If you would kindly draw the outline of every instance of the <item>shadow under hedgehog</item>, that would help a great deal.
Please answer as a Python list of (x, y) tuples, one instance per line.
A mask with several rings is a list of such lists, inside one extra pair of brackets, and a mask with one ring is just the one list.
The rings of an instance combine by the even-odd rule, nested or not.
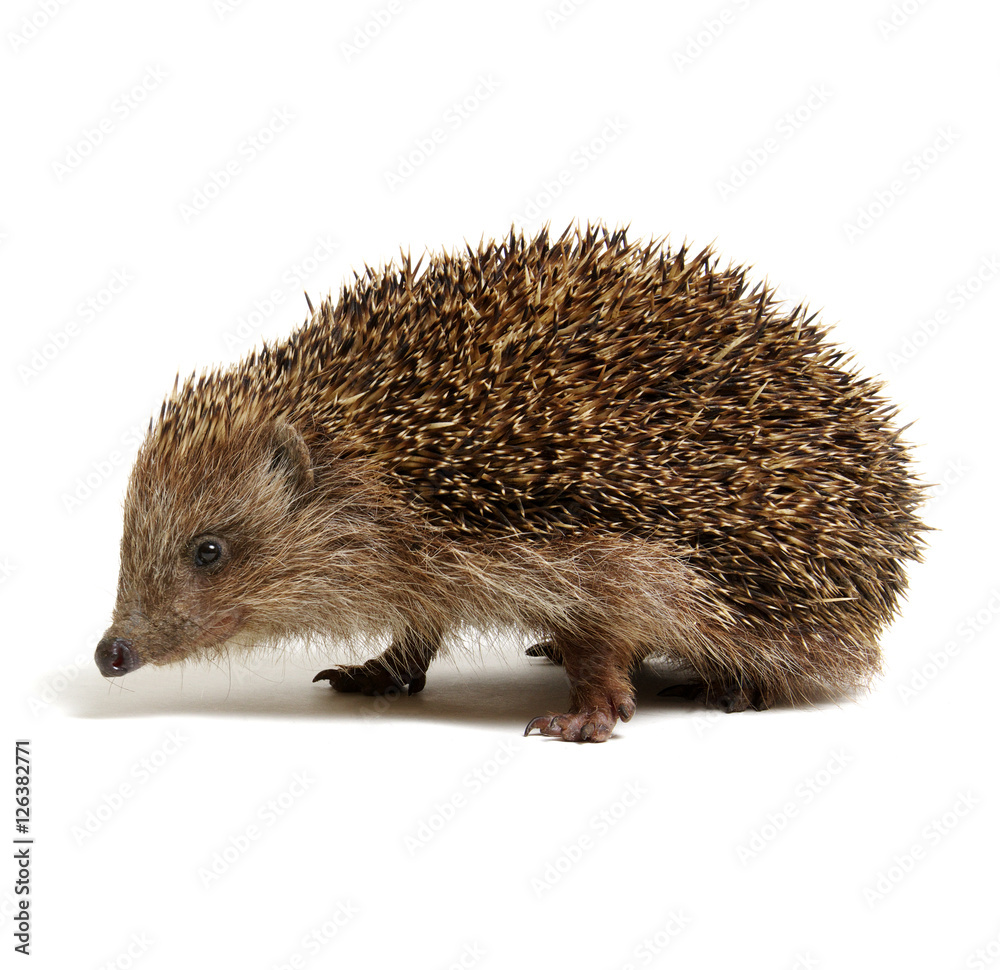
[(401, 265), (366, 271), (321, 305), (287, 341), (263, 347), (238, 364), (177, 383), (139, 451), (126, 495), (118, 595), (111, 625), (96, 650), (97, 665), (106, 676), (295, 636), (390, 645), (366, 664), (328, 669), (316, 676), (341, 691), (421, 690), (434, 653), (460, 636), (516, 633), (542, 641), (533, 652), (562, 660), (571, 689), (568, 713), (535, 717), (525, 730), (573, 741), (603, 741), (636, 710), (629, 670), (645, 657), (667, 657), (689, 671), (691, 683), (673, 691), (736, 711), (854, 690), (879, 669), (878, 633), (891, 620), (906, 582), (903, 562), (920, 558), (919, 485), (879, 384), (856, 373), (802, 306), (787, 312), (761, 284), (749, 289), (743, 267), (722, 268), (713, 253), (628, 242), (624, 231), (591, 226), (507, 239), (432, 257), (422, 272), (404, 255)]

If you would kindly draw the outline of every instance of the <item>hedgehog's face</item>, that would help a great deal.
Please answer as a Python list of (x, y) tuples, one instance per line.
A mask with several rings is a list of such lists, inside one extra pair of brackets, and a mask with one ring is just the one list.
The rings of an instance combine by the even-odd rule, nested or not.
[[(94, 660), (106, 676), (121, 676), (144, 664), (165, 664), (197, 654), (209, 656), (247, 630), (273, 625), (275, 601), (294, 579), (297, 539), (303, 532), (314, 481), (309, 452), (299, 432), (281, 421), (261, 429), (244, 429), (178, 455), (155, 436), (144, 446), (132, 474), (126, 499), (118, 595), (112, 623), (97, 647)], [(261, 624), (262, 604), (268, 604), (267, 624)]]

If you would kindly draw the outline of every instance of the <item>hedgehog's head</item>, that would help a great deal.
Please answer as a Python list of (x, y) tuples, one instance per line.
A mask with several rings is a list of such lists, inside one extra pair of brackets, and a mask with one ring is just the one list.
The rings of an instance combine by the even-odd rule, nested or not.
[(172, 421), (169, 412), (147, 437), (132, 473), (126, 498), (118, 594), (112, 622), (96, 649), (95, 660), (104, 675), (121, 676), (144, 664), (164, 664), (196, 654), (209, 655), (242, 633), (264, 635), (294, 632), (295, 603), (303, 584), (303, 563), (315, 554), (316, 530), (308, 511), (314, 496), (314, 471), (309, 448), (300, 431), (282, 418), (254, 424), (224, 420)]

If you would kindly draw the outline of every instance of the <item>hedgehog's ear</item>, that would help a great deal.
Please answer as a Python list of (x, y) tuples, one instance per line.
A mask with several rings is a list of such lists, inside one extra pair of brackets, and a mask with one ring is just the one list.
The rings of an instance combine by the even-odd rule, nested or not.
[(312, 490), (314, 477), (311, 458), (308, 447), (303, 437), (293, 425), (283, 421), (277, 421), (272, 430), (270, 444), (272, 457), (270, 467), (272, 471), (279, 471), (285, 475), (289, 485), (295, 493), (302, 494)]

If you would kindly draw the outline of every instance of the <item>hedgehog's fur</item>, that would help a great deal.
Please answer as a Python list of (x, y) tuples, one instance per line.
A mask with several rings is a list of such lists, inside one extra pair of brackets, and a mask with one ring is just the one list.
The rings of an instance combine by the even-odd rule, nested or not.
[[(506, 240), (432, 258), (423, 272), (404, 256), (401, 268), (368, 269), (283, 343), (264, 348), (234, 367), (189, 379), (166, 401), (139, 454), (127, 495), (118, 606), (108, 635), (131, 644), (139, 662), (163, 663), (230, 642), (318, 635), (351, 639), (388, 635), (394, 646), (376, 662), (324, 674), (340, 689), (378, 690), (393, 682), (419, 687), (437, 644), (461, 632), (511, 630), (544, 639), (565, 662), (574, 692), (570, 715), (535, 720), (545, 734), (600, 740), (633, 708), (627, 672), (637, 659), (662, 654), (691, 668), (709, 695), (736, 709), (858, 687), (879, 667), (878, 632), (891, 619), (905, 582), (902, 560), (919, 558), (918, 497), (891, 408), (876, 383), (853, 372), (804, 308), (783, 309), (763, 285), (747, 289), (742, 268), (721, 268), (709, 248), (694, 256), (653, 243), (642, 247), (601, 226)], [(222, 537), (226, 561), (215, 572), (192, 565), (192, 542), (203, 535)]]

